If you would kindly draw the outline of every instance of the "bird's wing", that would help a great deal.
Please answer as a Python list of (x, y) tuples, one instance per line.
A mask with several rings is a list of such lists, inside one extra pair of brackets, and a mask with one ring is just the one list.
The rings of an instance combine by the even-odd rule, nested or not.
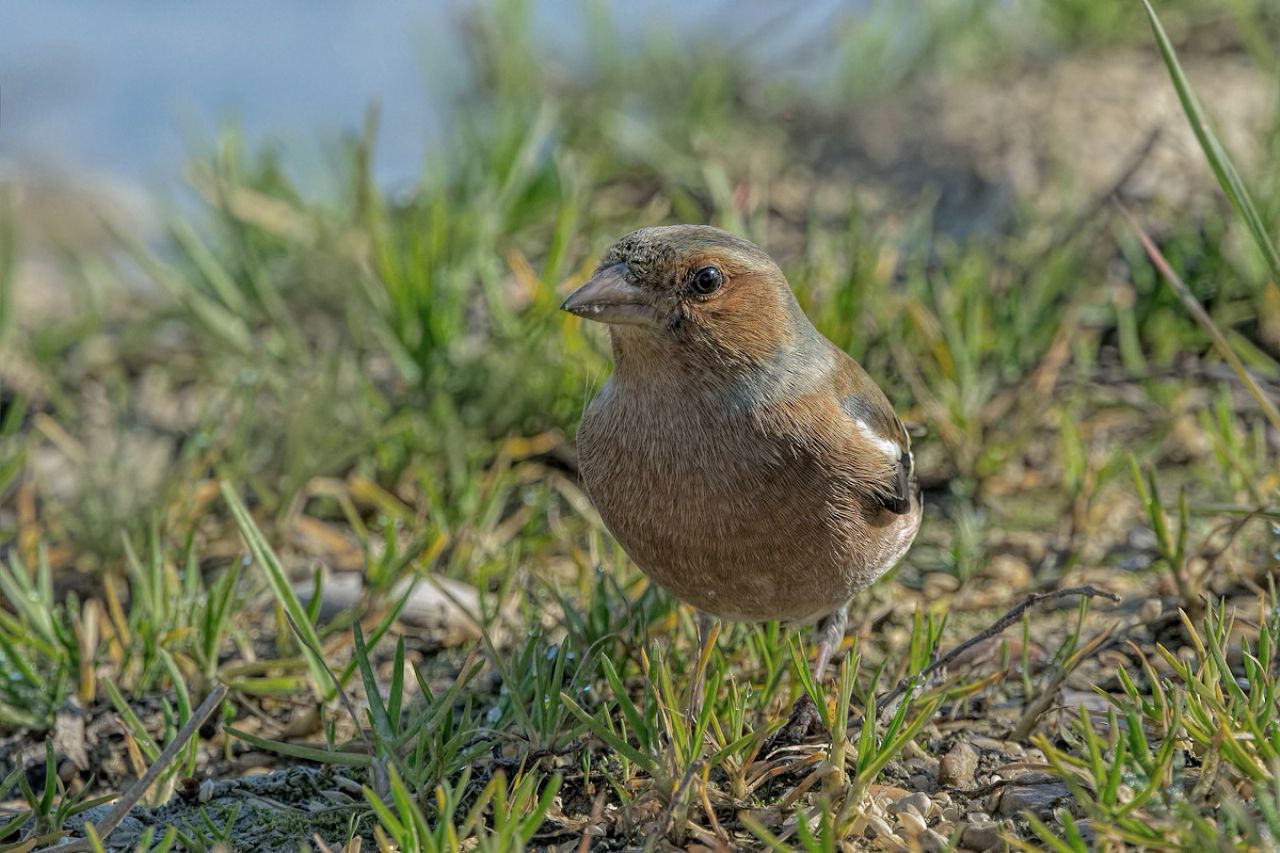
[(886, 407), (877, 405), (876, 395), (866, 395), (856, 392), (841, 399), (841, 409), (853, 420), (855, 428), (873, 452), (883, 453), (892, 467), (892, 474), (877, 496), (884, 507), (897, 514), (904, 514), (910, 511), (913, 470), (913, 457), (905, 429), (894, 413)]
[(840, 408), (850, 420), (852, 428), (870, 452), (883, 454), (888, 464), (890, 474), (877, 490), (876, 497), (884, 507), (897, 514), (904, 514), (910, 511), (914, 462), (908, 434), (883, 393), (858, 364), (849, 358), (841, 368)]

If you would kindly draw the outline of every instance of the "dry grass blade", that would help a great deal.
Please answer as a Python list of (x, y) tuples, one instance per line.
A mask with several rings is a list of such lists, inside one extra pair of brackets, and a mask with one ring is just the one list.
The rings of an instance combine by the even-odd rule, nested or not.
[(1224, 358), (1275, 428), (1280, 431), (1280, 411), (1254, 378), (1207, 312), (1174, 270), (1146, 232), (1120, 203), (1116, 203), (1134, 230), (1148, 256), (1187, 310), (1210, 337), (1219, 353)]

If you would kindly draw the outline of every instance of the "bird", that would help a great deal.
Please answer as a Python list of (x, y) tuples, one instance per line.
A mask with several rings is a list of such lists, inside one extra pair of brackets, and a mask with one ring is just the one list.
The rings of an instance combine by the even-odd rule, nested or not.
[(701, 619), (813, 626), (814, 677), (819, 682), (844, 636), (853, 595), (895, 566), (909, 549), (921, 524), (922, 508), (909, 435), (883, 391), (856, 361), (820, 333), (805, 314), (778, 264), (756, 244), (712, 226), (683, 224), (641, 228), (619, 239), (605, 252), (592, 276), (562, 302), (563, 311), (608, 326), (614, 368), (584, 410), (577, 434), (578, 468), (585, 489), (608, 531), (647, 577), (699, 611)]

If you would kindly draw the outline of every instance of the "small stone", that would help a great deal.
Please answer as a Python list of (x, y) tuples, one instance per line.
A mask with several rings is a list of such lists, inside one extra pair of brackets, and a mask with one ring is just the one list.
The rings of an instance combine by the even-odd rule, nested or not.
[(1094, 822), (1090, 819), (1081, 819), (1076, 821), (1076, 828), (1080, 835), (1082, 840), (1088, 845), (1092, 845), (1096, 838), (1096, 832), (1094, 826)]
[(878, 838), (885, 841), (892, 840), (896, 840), (896, 834), (892, 826), (882, 817), (875, 815), (870, 815), (868, 818), (868, 825)]
[(1208, 454), (1211, 450), (1210, 440), (1202, 427), (1199, 419), (1190, 413), (1186, 413), (1174, 418), (1170, 435), (1170, 439), (1177, 449), (1187, 456), (1193, 459)]
[(986, 574), (993, 580), (1000, 581), (1002, 586), (1009, 590), (1020, 590), (1029, 587), (1031, 582), (1031, 570), (1027, 561), (1011, 554), (1000, 554), (994, 556), (990, 559), (986, 568)]
[(939, 760), (932, 756), (925, 755), (923, 756), (914, 756), (906, 759), (902, 764), (909, 773), (915, 775), (922, 775), (932, 778), (936, 778), (938, 772)]
[(952, 573), (932, 572), (923, 576), (922, 591), (925, 600), (935, 600), (946, 594), (954, 592), (958, 589), (960, 584), (958, 578)]
[(933, 829), (927, 829), (914, 839), (921, 853), (939, 853), (952, 848), (946, 836), (939, 832)]
[(979, 757), (976, 751), (967, 741), (959, 739), (940, 761), (938, 776), (939, 786), (960, 789), (969, 789), (974, 786)]
[(899, 822), (907, 831), (912, 836), (923, 834), (927, 829), (927, 824), (919, 812), (913, 808), (907, 808), (897, 813), (897, 817)]
[(935, 786), (934, 778), (923, 774), (915, 774), (910, 777), (909, 781), (911, 787), (917, 790), (932, 790)]
[(873, 805), (883, 809), (885, 804), (895, 802), (911, 793), (900, 787), (882, 784), (873, 784), (868, 787), (868, 794)]
[[(390, 594), (391, 599), (407, 598), (399, 614), (399, 620), (410, 627), (430, 629), (446, 646), (454, 647), (479, 638), (480, 594), (475, 587), (444, 576), (431, 575), (429, 580), (420, 581), (417, 577), (406, 579), (395, 586)], [(330, 571), (322, 565), (318, 571), (323, 573), (322, 598), (319, 606), (322, 619), (329, 619), (341, 613), (359, 608), (366, 593), (364, 579), (360, 573)], [(292, 585), (302, 604), (309, 606), (314, 590), (314, 577), (309, 577)]]
[(897, 815), (906, 811), (909, 807), (913, 807), (920, 816), (928, 815), (930, 809), (931, 801), (928, 795), (920, 791), (916, 791), (898, 799), (889, 805), (887, 810), (890, 815)]
[(1069, 789), (1061, 781), (1046, 784), (1026, 785), (1010, 784), (1000, 793), (997, 808), (999, 814), (1007, 817), (1019, 815), (1024, 811), (1030, 811), (1040, 817), (1046, 817), (1051, 814), (1054, 806), (1060, 801), (1070, 796)]
[(963, 847), (978, 851), (986, 851), (997, 847), (1001, 842), (998, 824), (992, 821), (986, 821), (978, 823), (971, 823), (965, 827), (961, 834), (960, 842)]
[(1164, 611), (1163, 602), (1158, 598), (1149, 598), (1144, 601), (1139, 608), (1138, 616), (1141, 623), (1149, 625), (1153, 623), (1161, 616)]

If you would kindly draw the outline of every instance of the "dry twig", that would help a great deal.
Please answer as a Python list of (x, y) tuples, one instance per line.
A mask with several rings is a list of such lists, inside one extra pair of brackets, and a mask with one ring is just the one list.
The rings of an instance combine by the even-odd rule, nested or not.
[(914, 684), (927, 682), (932, 675), (948, 666), (969, 649), (982, 642), (996, 636), (1018, 621), (1027, 610), (1042, 602), (1071, 596), (1100, 597), (1119, 602), (1120, 597), (1113, 593), (1090, 586), (1079, 586), (1047, 592), (1030, 594), (1021, 602), (1013, 607), (989, 627), (959, 644), (916, 675), (902, 679), (894, 688), (876, 699), (876, 707), (882, 710), (888, 708)]
[[(213, 689), (141, 778), (137, 780), (119, 800), (101, 823), (95, 826), (98, 837), (103, 841), (113, 832), (156, 780), (169, 766), (192, 737), (221, 704), (228, 692), (228, 687), (220, 684)], [(46, 848), (41, 853), (55, 850), (59, 853), (76, 853), (92, 849), (89, 839), (82, 839), (65, 845)]]

